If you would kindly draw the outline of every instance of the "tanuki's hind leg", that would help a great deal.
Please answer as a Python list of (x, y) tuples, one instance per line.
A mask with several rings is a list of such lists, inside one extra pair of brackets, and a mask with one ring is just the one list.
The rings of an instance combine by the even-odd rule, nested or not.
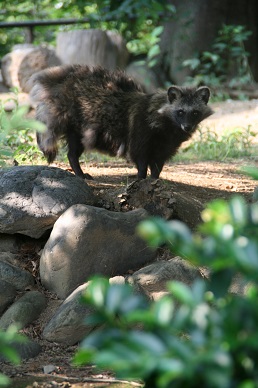
[(75, 174), (76, 175), (82, 178), (91, 179), (93, 179), (91, 175), (86, 173), (87, 174), (84, 174), (79, 163), (79, 159), (84, 150), (84, 148), (81, 142), (81, 137), (77, 134), (73, 132), (72, 134), (67, 136), (68, 150), (68, 154), (67, 154), (70, 165)]

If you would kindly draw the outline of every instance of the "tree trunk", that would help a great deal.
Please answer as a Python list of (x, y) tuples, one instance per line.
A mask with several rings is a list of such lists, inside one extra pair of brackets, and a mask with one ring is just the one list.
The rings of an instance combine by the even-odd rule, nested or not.
[(250, 67), (255, 80), (258, 81), (258, 2), (255, 0), (223, 0), (225, 1), (217, 0), (169, 0), (176, 8), (176, 14), (174, 20), (164, 23), (164, 32), (161, 39), (161, 56), (163, 69), (169, 77), (174, 83), (183, 83), (190, 74), (190, 69), (182, 67), (182, 62), (187, 59), (193, 58), (198, 53), (205, 50), (210, 51), (213, 42), (223, 24), (245, 25), (246, 29), (252, 31), (252, 34), (245, 45), (246, 50), (250, 53), (249, 62)]

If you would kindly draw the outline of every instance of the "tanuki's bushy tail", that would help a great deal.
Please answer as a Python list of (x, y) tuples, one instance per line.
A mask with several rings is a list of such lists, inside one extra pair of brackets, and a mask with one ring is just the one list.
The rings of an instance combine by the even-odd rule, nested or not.
[(58, 152), (58, 148), (57, 141), (56, 137), (48, 130), (44, 131), (46, 132), (40, 132), (42, 133), (37, 132), (37, 142), (40, 149), (42, 151), (48, 162), (50, 164), (54, 161)]
[(58, 143), (57, 143), (59, 136), (56, 130), (56, 121), (54, 111), (49, 98), (50, 94), (47, 89), (44, 85), (40, 83), (40, 77), (36, 74), (31, 80), (33, 85), (30, 94), (31, 104), (35, 107), (36, 111), (36, 119), (46, 124), (47, 129), (42, 132), (37, 132), (37, 142), (40, 149), (44, 154), (49, 164), (54, 161), (58, 152)]

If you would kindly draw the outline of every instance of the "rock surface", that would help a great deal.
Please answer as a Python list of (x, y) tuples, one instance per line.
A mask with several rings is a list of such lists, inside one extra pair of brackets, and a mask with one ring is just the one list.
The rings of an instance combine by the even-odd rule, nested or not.
[(4, 311), (14, 300), (16, 296), (16, 288), (10, 283), (0, 278), (0, 316)]
[(30, 89), (27, 82), (32, 74), (51, 66), (60, 65), (61, 63), (60, 59), (56, 55), (54, 50), (47, 47), (43, 47), (29, 46), (18, 45), (14, 50), (4, 56), (1, 61), (1, 70), (4, 84), (9, 88), (16, 87), (21, 91), (28, 93)]
[(95, 199), (91, 190), (85, 181), (72, 174), (58, 168), (41, 166), (19, 166), (0, 170), (0, 233), (20, 233), (35, 238), (41, 237), (45, 231), (51, 229), (59, 216), (72, 205), (77, 203), (90, 204), (95, 204)]
[[(85, 322), (86, 317), (94, 310), (89, 306), (82, 303), (81, 298), (83, 294), (86, 290), (90, 282), (88, 282), (78, 287), (68, 298), (65, 299), (65, 300), (55, 313), (43, 330), (43, 338), (49, 341), (52, 341), (69, 345), (74, 345), (80, 341), (90, 332), (97, 326)], [(118, 276), (108, 280), (113, 284), (121, 284), (125, 282), (124, 277)]]
[[(23, 336), (24, 340), (24, 342), (11, 342), (10, 344), (12, 347), (18, 354), (22, 361), (23, 360), (24, 360), (36, 357), (40, 352), (41, 350), (41, 346), (36, 342), (32, 340), (25, 336)], [(3, 362), (7, 361), (4, 356), (0, 355), (0, 362)]]
[(1, 60), (1, 72), (4, 85), (8, 87), (9, 88), (15, 87), (20, 88), (18, 77), (18, 70), (21, 63), (25, 56), (33, 50), (33, 47), (29, 46), (31, 47), (19, 47), (11, 52), (5, 55)]
[(102, 66), (110, 70), (114, 70), (118, 67), (122, 68), (125, 66), (129, 56), (125, 43), (119, 34), (110, 33), (97, 29), (89, 29), (87, 30), (75, 30), (66, 32), (62, 32), (57, 35), (56, 50), (57, 55), (61, 60), (63, 64), (83, 64), (91, 66)]
[(29, 94), (32, 85), (28, 82), (31, 76), (37, 72), (53, 66), (58, 66), (62, 64), (60, 59), (57, 56), (54, 49), (51, 49), (47, 47), (36, 47), (25, 56), (21, 62), (18, 71), (18, 77), (19, 85), (22, 91)]
[(136, 269), (147, 263), (152, 262), (156, 257), (156, 251), (149, 248), (146, 245), (135, 233), (135, 229), (139, 222), (147, 217), (147, 212), (141, 209), (125, 213), (111, 212), (107, 210), (85, 205), (74, 205), (67, 210), (56, 222), (42, 253), (40, 261), (40, 275), (42, 283), (49, 290), (56, 293), (61, 299), (66, 297), (77, 287), (89, 279), (89, 277), (95, 274), (101, 274), (111, 277), (117, 275), (123, 274), (130, 270)]
[(131, 210), (142, 207), (151, 215), (161, 217), (168, 220), (171, 219), (178, 219), (186, 223), (190, 228), (194, 229), (201, 220), (200, 213), (203, 208), (203, 204), (195, 198), (190, 197), (181, 192), (178, 192), (176, 185), (172, 183), (168, 188), (167, 182), (160, 179), (156, 180), (150, 179), (146, 179), (142, 180), (137, 180), (133, 182), (120, 192), (117, 196), (118, 199), (115, 204), (115, 208), (120, 211)]
[(185, 260), (179, 257), (175, 257), (167, 261), (159, 261), (155, 263), (149, 265), (135, 272), (132, 276), (128, 277), (127, 281), (137, 290), (144, 293), (149, 299), (154, 300), (160, 299), (160, 298), (168, 293), (166, 286), (168, 281), (179, 281), (189, 286), (193, 284), (195, 280), (199, 279), (203, 279), (199, 269), (195, 267)]
[(152, 69), (148, 65), (146, 61), (134, 61), (136, 62), (131, 62), (126, 68), (126, 72), (138, 82), (143, 88), (147, 93), (153, 93), (157, 91), (157, 89), (162, 87), (161, 82), (159, 82), (159, 80), (157, 76)]
[(0, 252), (1, 254), (6, 253), (16, 253), (18, 249), (18, 246), (16, 238), (14, 238), (14, 236), (8, 234), (0, 233)]
[[(106, 215), (115, 216), (122, 213), (126, 218), (126, 212), (131, 213), (131, 209), (138, 207), (145, 207), (148, 211), (166, 218), (179, 218), (183, 220), (187, 220), (188, 226), (196, 226), (202, 204), (207, 202), (208, 194), (217, 198), (220, 192), (220, 197), (224, 198), (228, 184), (225, 180), (224, 164), (218, 175), (207, 173), (207, 164), (173, 165), (169, 174), (167, 166), (163, 172), (164, 180), (152, 181), (147, 179), (141, 182), (128, 184), (134, 177), (130, 176), (132, 170), (125, 163), (118, 168), (113, 162), (105, 166), (104, 171), (100, 170), (100, 164), (90, 166), (91, 172), (97, 178), (89, 183), (98, 199), (98, 205), (103, 198), (107, 203), (116, 202), (108, 208), (115, 211), (101, 212), (97, 218), (98, 225), (108, 230), (112, 229), (106, 221)], [(33, 285), (26, 286), (25, 289), (38, 289), (46, 296), (48, 303), (36, 321), (32, 324), (25, 322), (26, 326), (23, 331), (32, 338), (36, 338), (42, 345), (43, 351), (36, 360), (30, 360), (30, 364), (38, 364), (42, 373), (42, 365), (55, 364), (56, 351), (60, 353), (60, 365), (66, 369), (71, 355), (68, 349), (71, 343), (76, 343), (83, 334), (82, 316), (88, 316), (91, 310), (83, 310), (86, 306), (81, 307), (77, 300), (69, 295), (65, 303), (43, 287), (38, 271), (39, 253), (46, 243), (49, 233), (44, 234), (42, 238), (33, 238), (19, 234), (0, 233), (0, 261), (12, 265), (21, 271), (31, 272), (36, 281)], [(190, 285), (203, 271), (190, 266), (180, 258), (174, 258), (164, 249), (160, 249), (155, 264), (143, 268), (132, 275), (130, 271), (125, 270), (123, 281), (132, 281), (135, 289), (153, 299), (157, 299), (167, 293), (166, 284), (167, 280), (180, 280)], [(19, 344), (19, 351), (24, 359), (33, 357), (41, 350), (37, 342), (35, 346)], [(2, 296), (11, 299), (0, 314), (4, 314), (16, 304), (10, 305), (19, 295), (21, 291), (13, 290), (12, 296), (8, 294), (10, 290), (1, 285)], [(244, 295), (249, 286), (240, 278), (234, 280), (229, 292), (236, 292)], [(60, 193), (66, 192), (67, 197), (73, 196), (74, 185), (70, 186), (64, 185), (54, 193), (58, 204)], [(238, 176), (240, 191), (243, 186), (243, 182), (251, 197), (253, 193), (254, 182)], [(67, 235), (72, 237), (77, 228), (69, 220), (64, 230)], [(29, 191), (26, 197), (28, 208), (33, 209), (31, 217), (36, 217), (34, 202), (28, 202), (34, 191)], [(24, 172), (20, 183), (18, 174), (17, 178), (18, 187), (22, 187), (31, 175)], [(70, 269), (77, 265), (72, 247), (70, 247), (72, 254), (70, 258)], [(188, 177), (185, 184), (180, 184), (180, 180), (185, 173)], [(98, 250), (99, 240), (94, 238), (94, 252)], [(146, 264), (139, 261), (132, 272)], [(8, 179), (1, 182), (14, 190)], [(171, 268), (167, 268), (163, 263), (167, 260), (171, 261)], [(213, 191), (208, 187), (213, 184), (220, 188)], [(17, 208), (13, 206), (8, 209), (15, 214)], [(234, 181), (235, 175), (231, 174), (229, 181)], [(37, 303), (38, 298), (32, 298), (32, 310), (33, 302)], [(122, 226), (121, 222), (117, 224), (118, 232)], [(112, 242), (116, 240), (116, 234), (112, 234)], [(52, 186), (52, 179), (45, 186)], [(12, 284), (18, 280), (19, 276), (13, 279)], [(88, 186), (82, 179), (83, 187)], [(47, 200), (42, 199), (42, 203), (46, 204)], [(83, 289), (84, 278), (80, 285)], [(43, 338), (43, 330), (47, 338)], [(13, 223), (14, 231), (17, 225)], [(98, 271), (100, 266), (95, 265)], [(87, 327), (85, 333), (91, 328)], [(213, 162), (210, 167), (215, 167)]]
[(12, 306), (7, 309), (0, 319), (0, 329), (5, 330), (12, 324), (16, 324), (20, 328), (24, 328), (30, 323), (37, 319), (46, 306), (46, 299), (44, 295), (38, 291), (30, 291), (25, 293), (25, 294), (12, 304)]
[(35, 284), (35, 280), (33, 276), (27, 271), (23, 270), (20, 268), (9, 263), (2, 261), (0, 261), (0, 279), (5, 281), (11, 284), (15, 287), (16, 290), (20, 291), (24, 291), (27, 287), (31, 287)]

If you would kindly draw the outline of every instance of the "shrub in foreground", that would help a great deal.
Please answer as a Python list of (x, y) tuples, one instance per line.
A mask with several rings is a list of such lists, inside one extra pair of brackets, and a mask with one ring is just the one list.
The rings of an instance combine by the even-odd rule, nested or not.
[[(106, 279), (93, 279), (84, 296), (84, 302), (94, 306), (95, 311), (89, 319), (91, 323), (105, 324), (101, 328), (86, 337), (75, 357), (75, 364), (94, 363), (99, 368), (111, 369), (120, 378), (142, 379), (148, 388), (187, 387), (232, 387), (253, 388), (258, 386), (258, 246), (258, 203), (249, 205), (242, 198), (235, 196), (230, 201), (216, 200), (208, 205), (202, 214), (203, 222), (195, 235), (183, 224), (177, 221), (165, 221), (161, 219), (151, 219), (139, 224), (138, 233), (154, 247), (166, 243), (173, 252), (199, 266), (208, 266), (213, 270), (209, 281), (196, 281), (191, 288), (179, 282), (168, 282), (168, 296), (151, 303), (133, 292), (129, 285), (110, 285)], [(244, 296), (227, 292), (235, 274), (240, 274), (248, 289)], [(179, 300), (179, 308), (174, 307)]]

